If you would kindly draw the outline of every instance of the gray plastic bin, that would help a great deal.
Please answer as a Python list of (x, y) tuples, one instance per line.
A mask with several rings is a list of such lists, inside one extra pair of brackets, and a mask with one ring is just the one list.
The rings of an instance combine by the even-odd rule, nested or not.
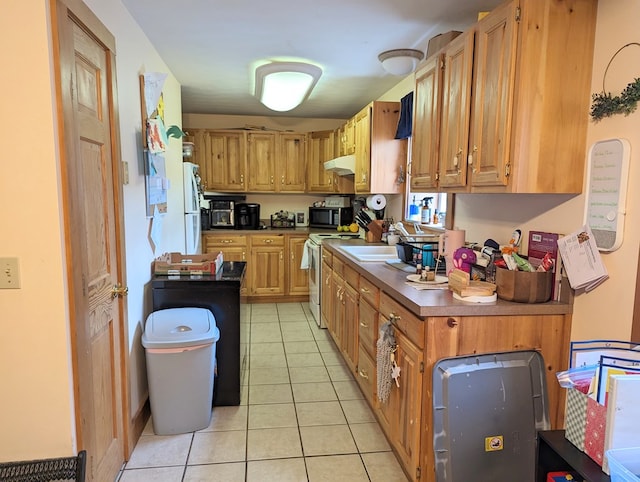
[(172, 308), (153, 312), (147, 318), (142, 340), (146, 355), (150, 402), (153, 421), (154, 432), (159, 435), (166, 435), (190, 432), (208, 427), (211, 420), (216, 344), (220, 335), (213, 315), (209, 310), (201, 308)]

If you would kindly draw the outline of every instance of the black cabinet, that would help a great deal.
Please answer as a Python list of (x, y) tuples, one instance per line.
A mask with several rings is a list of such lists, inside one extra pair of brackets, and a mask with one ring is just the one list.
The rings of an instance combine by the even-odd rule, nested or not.
[(241, 382), (246, 369), (248, 344), (247, 343), (248, 330), (242, 326), (240, 298), (240, 290), (246, 267), (246, 262), (224, 262), (221, 272), (216, 276), (206, 276), (198, 277), (178, 276), (174, 277), (157, 275), (152, 278), (153, 311), (170, 308), (193, 307), (209, 309), (213, 314), (220, 332), (220, 338), (216, 345), (217, 375), (215, 379), (213, 405), (240, 405)]
[(610, 482), (610, 477), (601, 471), (601, 467), (588, 456), (577, 448), (566, 439), (564, 430), (555, 430), (551, 431), (544, 431), (538, 432), (538, 446), (536, 482), (546, 482), (547, 473), (557, 471), (572, 471), (577, 473), (583, 478), (585, 482)]

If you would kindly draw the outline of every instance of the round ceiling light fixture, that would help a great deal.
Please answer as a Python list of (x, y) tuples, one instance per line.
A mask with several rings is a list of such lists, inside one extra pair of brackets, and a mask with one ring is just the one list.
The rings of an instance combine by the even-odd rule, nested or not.
[(418, 64), (424, 57), (424, 55), (422, 51), (414, 49), (396, 49), (383, 52), (377, 56), (383, 67), (388, 73), (395, 75), (407, 75), (413, 72), (416, 68)]

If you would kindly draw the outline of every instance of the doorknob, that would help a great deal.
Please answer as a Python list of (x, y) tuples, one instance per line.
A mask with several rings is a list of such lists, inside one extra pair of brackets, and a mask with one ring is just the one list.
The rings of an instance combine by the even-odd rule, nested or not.
[(128, 293), (128, 287), (124, 287), (119, 283), (115, 285), (114, 285), (112, 289), (112, 299), (113, 299), (126, 296)]

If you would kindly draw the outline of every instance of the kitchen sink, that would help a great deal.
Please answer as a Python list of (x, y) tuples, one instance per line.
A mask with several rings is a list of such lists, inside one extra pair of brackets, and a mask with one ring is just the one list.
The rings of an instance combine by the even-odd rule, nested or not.
[(384, 261), (397, 258), (396, 246), (380, 245), (372, 245), (370, 246), (341, 246), (337, 247), (339, 250), (358, 261), (363, 262), (384, 262)]

